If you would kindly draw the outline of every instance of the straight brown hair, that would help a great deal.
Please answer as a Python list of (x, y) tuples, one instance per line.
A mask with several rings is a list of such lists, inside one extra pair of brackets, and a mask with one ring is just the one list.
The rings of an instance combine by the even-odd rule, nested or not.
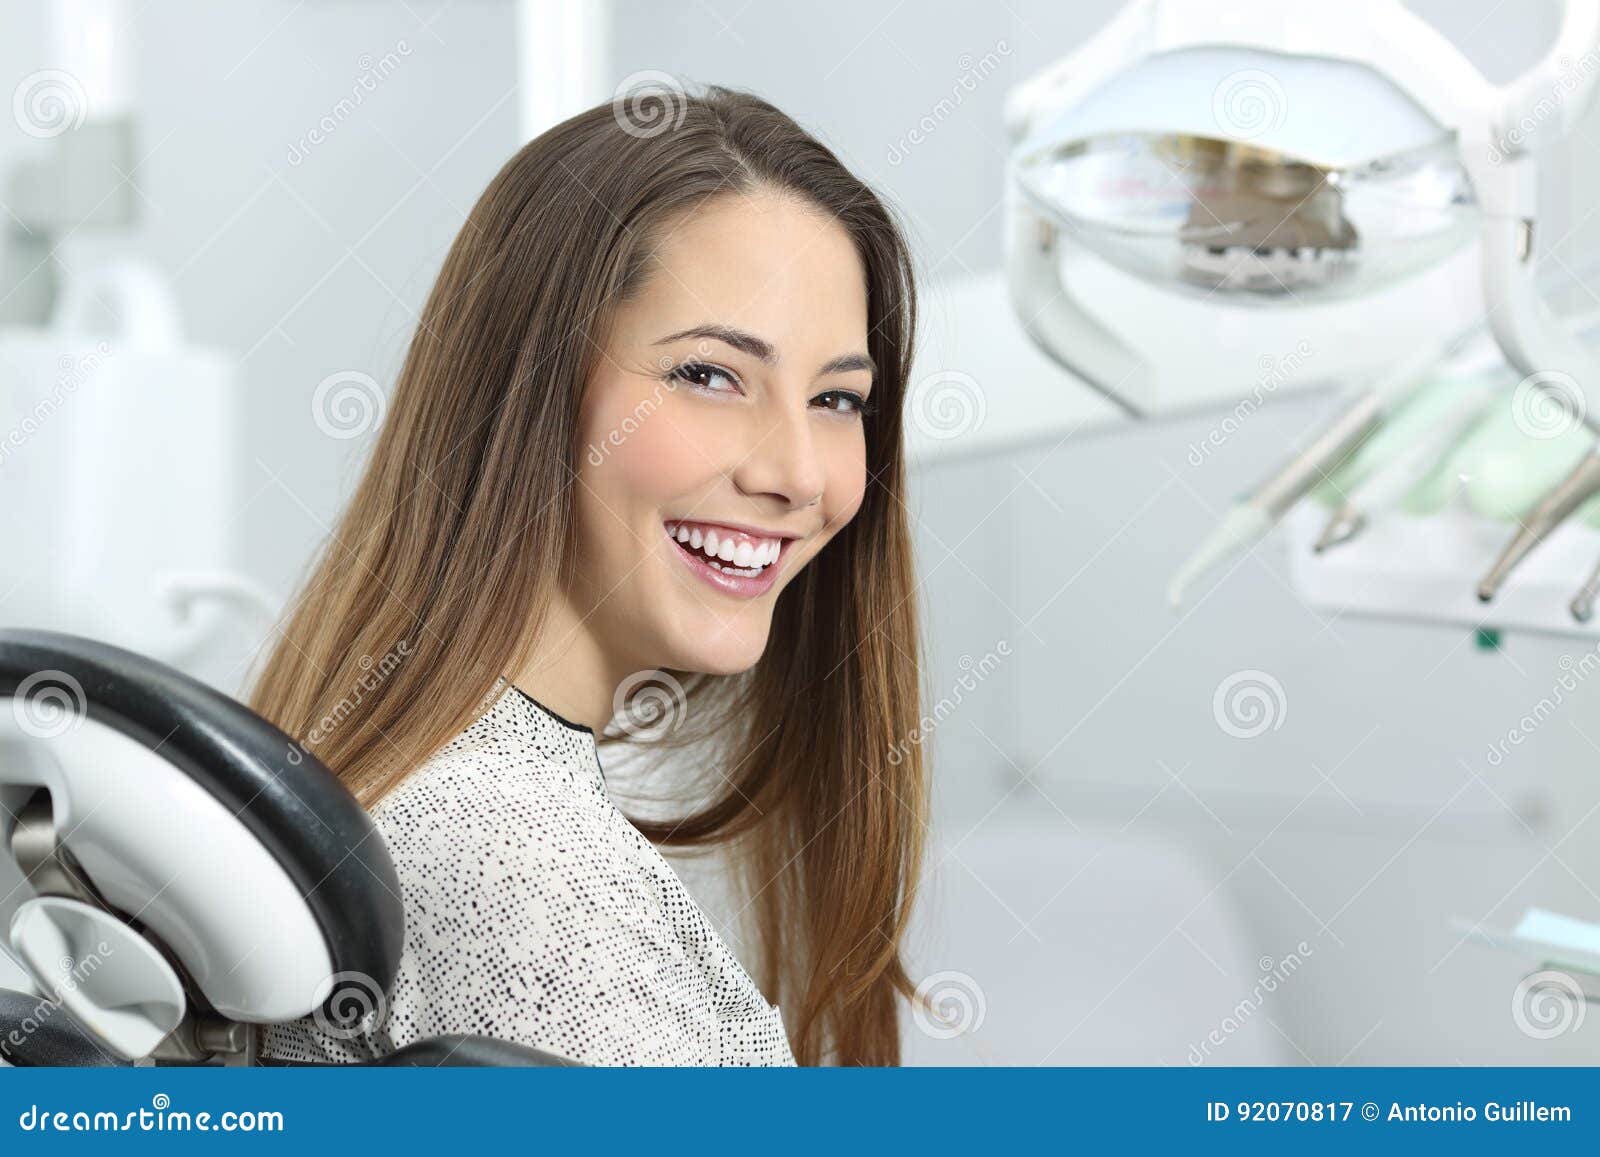
[(695, 95), (670, 88), (595, 107), (529, 141), (493, 178), (455, 239), (422, 314), (360, 482), (271, 646), (253, 691), (252, 706), (301, 741), (369, 807), (475, 719), (501, 675), (522, 669), (537, 651), (549, 594), (571, 574), (579, 404), (602, 348), (611, 307), (638, 290), (655, 246), (674, 219), (717, 196), (768, 189), (804, 198), (848, 232), (865, 266), (876, 413), (866, 420), (867, 490), (856, 516), (778, 597), (770, 644), (754, 668), (737, 676), (683, 675), (689, 727), (671, 741), (710, 736), (721, 755), (717, 791), (687, 816), (634, 823), (658, 845), (732, 847), (760, 941), (757, 974), (767, 998), (783, 1007), (799, 1063), (898, 1064), (898, 996), (915, 997), (900, 954), (921, 867), (928, 798), (920, 747), (904, 742), (920, 724), (919, 637), (905, 491), (902, 418), (916, 315), (911, 257), (890, 211), (829, 150), (776, 108), (752, 95), (714, 87)]

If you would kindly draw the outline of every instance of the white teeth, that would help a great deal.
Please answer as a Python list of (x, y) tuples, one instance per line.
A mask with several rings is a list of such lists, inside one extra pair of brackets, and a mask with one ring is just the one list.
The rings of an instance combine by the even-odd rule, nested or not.
[(764, 568), (776, 562), (782, 551), (783, 540), (766, 539), (755, 542), (736, 542), (732, 535), (720, 536), (714, 528), (706, 530), (680, 523), (668, 529), (669, 537), (697, 552), (702, 552), (708, 564), (719, 570), (748, 577), (759, 574)]

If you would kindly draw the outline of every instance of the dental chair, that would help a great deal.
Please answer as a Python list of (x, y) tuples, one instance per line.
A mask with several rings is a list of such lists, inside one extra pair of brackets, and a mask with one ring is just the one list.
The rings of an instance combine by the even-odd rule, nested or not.
[[(241, 1065), (287, 1063), (257, 1056), (257, 1025), (314, 1017), (320, 1028), (351, 1036), (382, 1011), (399, 962), (404, 924), (398, 881), (388, 850), (365, 811), (327, 768), (290, 737), (228, 696), (160, 663), (103, 643), (50, 631), (0, 629), (0, 966), (0, 1063), (16, 1066)], [(571, 1063), (540, 1050), (486, 1037), (454, 1035), (419, 1041), (368, 1063), (376, 1065), (558, 1065)], [(7, 966), (27, 987), (5, 987)]]

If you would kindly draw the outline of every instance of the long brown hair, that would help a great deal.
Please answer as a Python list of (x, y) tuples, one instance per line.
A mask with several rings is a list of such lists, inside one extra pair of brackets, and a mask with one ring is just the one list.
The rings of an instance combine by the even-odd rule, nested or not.
[(866, 420), (867, 491), (856, 516), (778, 597), (770, 645), (754, 668), (737, 676), (684, 676), (686, 712), (721, 751), (719, 791), (685, 817), (635, 824), (657, 844), (737, 849), (747, 906), (761, 937), (758, 975), (767, 998), (782, 1005), (800, 1063), (898, 1064), (898, 996), (915, 996), (900, 955), (922, 858), (927, 799), (918, 735), (920, 648), (906, 506), (901, 422), (915, 323), (912, 261), (887, 207), (825, 147), (773, 106), (751, 95), (713, 87), (697, 95), (670, 89), (580, 113), (525, 145), (490, 182), (455, 239), (426, 304), (359, 486), (316, 561), (259, 674), (251, 705), (305, 743), (369, 807), (475, 718), (501, 675), (520, 670), (537, 650), (545, 605), (571, 566), (580, 399), (605, 338), (609, 308), (637, 289), (664, 228), (679, 214), (715, 196), (765, 187), (801, 196), (834, 218), (853, 239), (867, 273), (869, 352), (878, 368), (876, 413)]

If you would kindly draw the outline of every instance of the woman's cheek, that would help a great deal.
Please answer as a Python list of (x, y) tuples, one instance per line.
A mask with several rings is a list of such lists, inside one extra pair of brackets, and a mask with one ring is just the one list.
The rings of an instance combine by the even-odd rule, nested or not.
[[(647, 390), (617, 390), (610, 395), (611, 404), (596, 411), (593, 422), (602, 451), (595, 473), (599, 489), (609, 494), (625, 494), (636, 498), (666, 500), (691, 492), (708, 472), (710, 455), (698, 446), (689, 425), (676, 416), (665, 412), (670, 400), (663, 401)], [(597, 462), (591, 449), (591, 465)]]
[(842, 527), (855, 517), (864, 499), (867, 476), (864, 445), (858, 445), (847, 458), (828, 471), (828, 516), (830, 524), (837, 528)]

